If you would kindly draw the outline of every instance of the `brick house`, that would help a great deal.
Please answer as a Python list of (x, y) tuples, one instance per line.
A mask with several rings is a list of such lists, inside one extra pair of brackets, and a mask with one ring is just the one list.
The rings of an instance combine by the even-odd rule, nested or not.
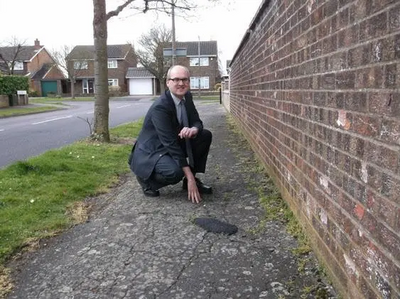
[(18, 46), (0, 47), (0, 52), (1, 56), (0, 61), (0, 71), (4, 74), (9, 74), (8, 65), (13, 61), (15, 61), (13, 73), (14, 75), (27, 76), (31, 79), (29, 81), (30, 94), (35, 93), (39, 96), (46, 96), (49, 92), (57, 94), (61, 92), (62, 87), (61, 82), (65, 77), (62, 71), (59, 69), (54, 60), (44, 46), (40, 45), (40, 42), (37, 38), (34, 42), (34, 46), (23, 46), (18, 50)]
[[(118, 91), (118, 93), (127, 94), (128, 90), (128, 84), (126, 76), (129, 67), (137, 67), (137, 59), (133, 47), (129, 44), (122, 44), (120, 45), (107, 45), (108, 61), (108, 85), (110, 86), (110, 90)], [(95, 90), (94, 77), (94, 67), (95, 49), (93, 45), (78, 45), (73, 48), (71, 52), (67, 56), (66, 60), (69, 69), (73, 70), (75, 78), (75, 88), (76, 94), (94, 94)]]
[(189, 41), (187, 42), (176, 42), (176, 49), (186, 49), (186, 56), (176, 56), (176, 64), (184, 65), (189, 69), (191, 76), (190, 80), (191, 90), (194, 91), (198, 90), (200, 85), (201, 91), (213, 91), (215, 84), (221, 82), (221, 75), (219, 69), (218, 50), (217, 41)]

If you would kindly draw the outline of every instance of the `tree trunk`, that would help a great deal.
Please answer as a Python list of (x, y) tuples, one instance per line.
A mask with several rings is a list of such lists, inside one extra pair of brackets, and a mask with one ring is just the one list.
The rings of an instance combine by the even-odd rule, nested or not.
[(75, 78), (71, 78), (70, 81), (71, 79), (71, 98), (74, 99), (75, 99)]
[(163, 82), (161, 82), (160, 85), (160, 95), (162, 95), (165, 91), (165, 86)]
[(103, 141), (108, 142), (110, 141), (109, 130), (109, 105), (108, 82), (107, 48), (107, 28), (106, 5), (105, 0), (93, 0), (94, 11), (93, 26), (94, 37), (95, 57), (95, 61), (94, 65), (95, 69), (95, 95), (94, 118), (94, 124), (93, 131), (96, 137)]

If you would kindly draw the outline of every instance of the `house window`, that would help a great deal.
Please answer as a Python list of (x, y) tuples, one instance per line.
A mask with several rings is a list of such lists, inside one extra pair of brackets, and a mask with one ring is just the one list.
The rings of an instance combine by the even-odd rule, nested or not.
[(190, 58), (190, 66), (209, 66), (209, 59), (208, 57), (204, 57), (198, 58), (200, 57), (193, 57), (195, 58)]
[(190, 80), (190, 88), (193, 89), (199, 89), (199, 83), (201, 89), (209, 89), (209, 77), (191, 77)]
[(197, 57), (195, 58), (190, 58), (190, 66), (199, 66), (199, 58)]
[(23, 62), (19, 61), (15, 61), (14, 64), (14, 70), (21, 70), (25, 69), (23, 67)]
[(200, 58), (200, 66), (209, 66), (209, 58), (207, 57), (203, 57), (205, 58)]
[(77, 70), (84, 69), (88, 69), (88, 65), (87, 61), (74, 61), (74, 69)]
[(108, 79), (108, 86), (118, 86), (118, 79)]
[(111, 68), (117, 68), (117, 60), (108, 60), (108, 66), (109, 70)]

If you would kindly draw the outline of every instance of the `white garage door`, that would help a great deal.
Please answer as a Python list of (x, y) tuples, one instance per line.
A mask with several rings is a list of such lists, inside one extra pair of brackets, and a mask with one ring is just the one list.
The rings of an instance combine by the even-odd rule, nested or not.
[(152, 79), (143, 78), (139, 78), (137, 79), (129, 79), (129, 91), (130, 95), (152, 95), (153, 93), (152, 83)]

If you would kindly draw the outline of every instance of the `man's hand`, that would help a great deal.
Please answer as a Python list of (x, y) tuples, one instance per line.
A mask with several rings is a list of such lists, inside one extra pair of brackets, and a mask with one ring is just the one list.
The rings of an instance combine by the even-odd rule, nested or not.
[(200, 203), (200, 202), (202, 199), (199, 192), (196, 182), (195, 178), (189, 166), (184, 166), (183, 169), (187, 181), (188, 199), (192, 201), (194, 203)]
[(198, 189), (195, 178), (191, 180), (188, 180), (188, 199), (192, 201), (194, 203), (200, 203), (200, 202), (202, 199), (198, 190)]
[(187, 127), (183, 127), (179, 134), (179, 137), (183, 139), (186, 138), (194, 138), (198, 133), (199, 129), (196, 127), (189, 128)]

